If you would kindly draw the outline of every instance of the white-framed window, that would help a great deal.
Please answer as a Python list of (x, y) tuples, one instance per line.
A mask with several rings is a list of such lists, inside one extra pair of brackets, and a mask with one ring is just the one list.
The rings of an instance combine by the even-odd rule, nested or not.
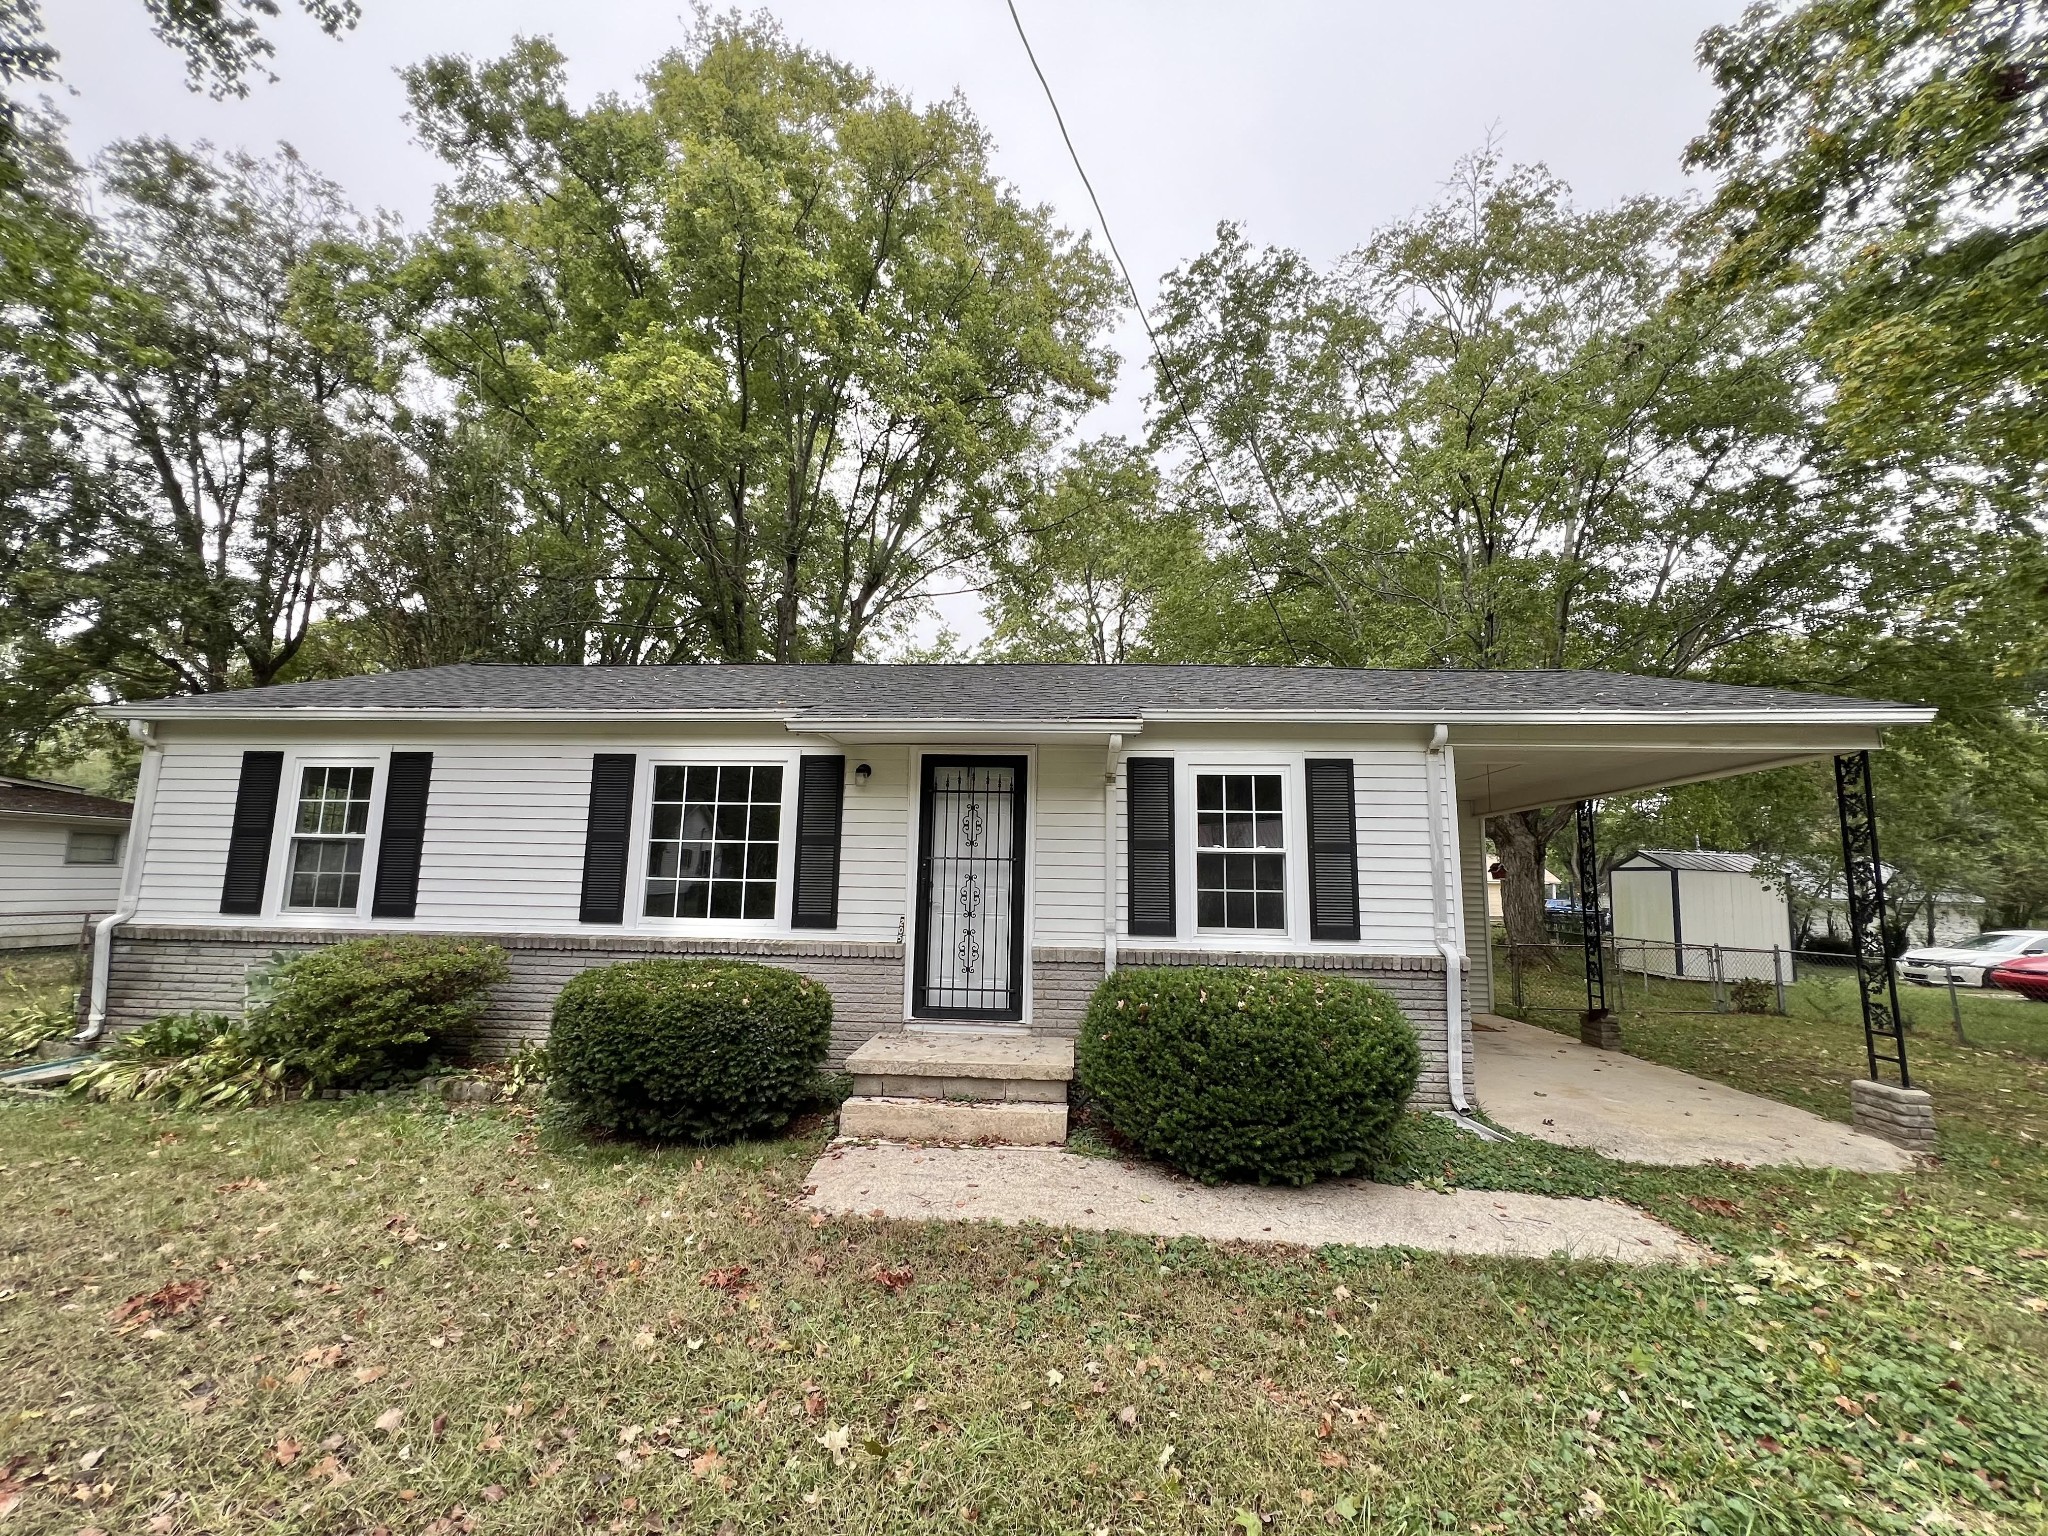
[(1277, 770), (1199, 771), (1195, 774), (1195, 884), (1196, 928), (1222, 932), (1283, 933), (1287, 931), (1286, 891), (1289, 850), (1286, 823), (1285, 773)]
[(778, 764), (657, 764), (652, 774), (642, 912), (646, 918), (771, 921), (776, 917), (783, 828), (784, 765)]
[(369, 765), (302, 764), (297, 785), (286, 880), (285, 906), (293, 909), (351, 911), (358, 907), (375, 772)]
[(64, 862), (73, 865), (112, 865), (119, 862), (120, 833), (116, 832), (74, 828), (68, 830)]

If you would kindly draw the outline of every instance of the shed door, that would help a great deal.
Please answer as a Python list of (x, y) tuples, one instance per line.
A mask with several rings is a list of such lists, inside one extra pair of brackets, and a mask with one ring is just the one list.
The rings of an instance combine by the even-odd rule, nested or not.
[(1022, 1014), (1025, 800), (1026, 761), (1021, 758), (925, 757), (922, 779), (918, 914), (913, 1010), (920, 1017), (1017, 1021)]

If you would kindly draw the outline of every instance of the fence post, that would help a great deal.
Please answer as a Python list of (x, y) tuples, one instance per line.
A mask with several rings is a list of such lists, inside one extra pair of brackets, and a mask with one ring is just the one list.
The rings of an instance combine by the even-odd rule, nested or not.
[(1714, 1012), (1725, 1012), (1723, 990), (1723, 971), (1721, 949), (1720, 945), (1712, 945), (1707, 948), (1708, 968)]
[(1969, 1044), (1964, 1031), (1953, 968), (1946, 968), (1947, 988), (1951, 1005), (1952, 1027), (1956, 1041), (1965, 1045)]
[(1774, 991), (1777, 1012), (1782, 1015), (1788, 1012), (1783, 956), (1780, 946), (1772, 945)]

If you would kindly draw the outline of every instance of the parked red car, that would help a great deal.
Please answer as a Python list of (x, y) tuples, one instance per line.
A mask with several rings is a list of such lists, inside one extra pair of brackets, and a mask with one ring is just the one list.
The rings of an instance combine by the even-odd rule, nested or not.
[(2035, 1000), (2048, 1001), (2048, 955), (2030, 955), (2016, 958), (1993, 968), (1988, 978), (1993, 985), (2015, 991)]

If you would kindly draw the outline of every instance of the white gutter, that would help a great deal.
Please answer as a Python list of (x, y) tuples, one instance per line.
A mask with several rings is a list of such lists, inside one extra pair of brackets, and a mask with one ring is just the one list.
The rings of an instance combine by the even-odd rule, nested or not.
[(132, 917), (137, 906), (142, 869), (153, 812), (161, 764), (161, 748), (147, 722), (132, 721), (129, 732), (143, 745), (137, 790), (127, 836), (121, 885), (115, 911), (95, 924), (87, 1024), (73, 1039), (79, 1044), (91, 1044), (104, 1032), (108, 999), (113, 930)]
[(1453, 1110), (1462, 1117), (1472, 1112), (1464, 1089), (1465, 1061), (1463, 1030), (1463, 969), (1465, 962), (1457, 921), (1457, 860), (1453, 850), (1455, 831), (1454, 771), (1448, 750), (1449, 726), (1439, 721), (1434, 727), (1427, 751), (1426, 772), (1430, 831), (1437, 877), (1432, 883), (1437, 946), (1446, 966), (1446, 1026), (1448, 1091)]
[(1103, 814), (1103, 922), (1105, 975), (1115, 974), (1118, 962), (1118, 936), (1116, 834), (1116, 790), (1119, 758), (1123, 739), (1120, 733), (1109, 736), (1104, 777)]

